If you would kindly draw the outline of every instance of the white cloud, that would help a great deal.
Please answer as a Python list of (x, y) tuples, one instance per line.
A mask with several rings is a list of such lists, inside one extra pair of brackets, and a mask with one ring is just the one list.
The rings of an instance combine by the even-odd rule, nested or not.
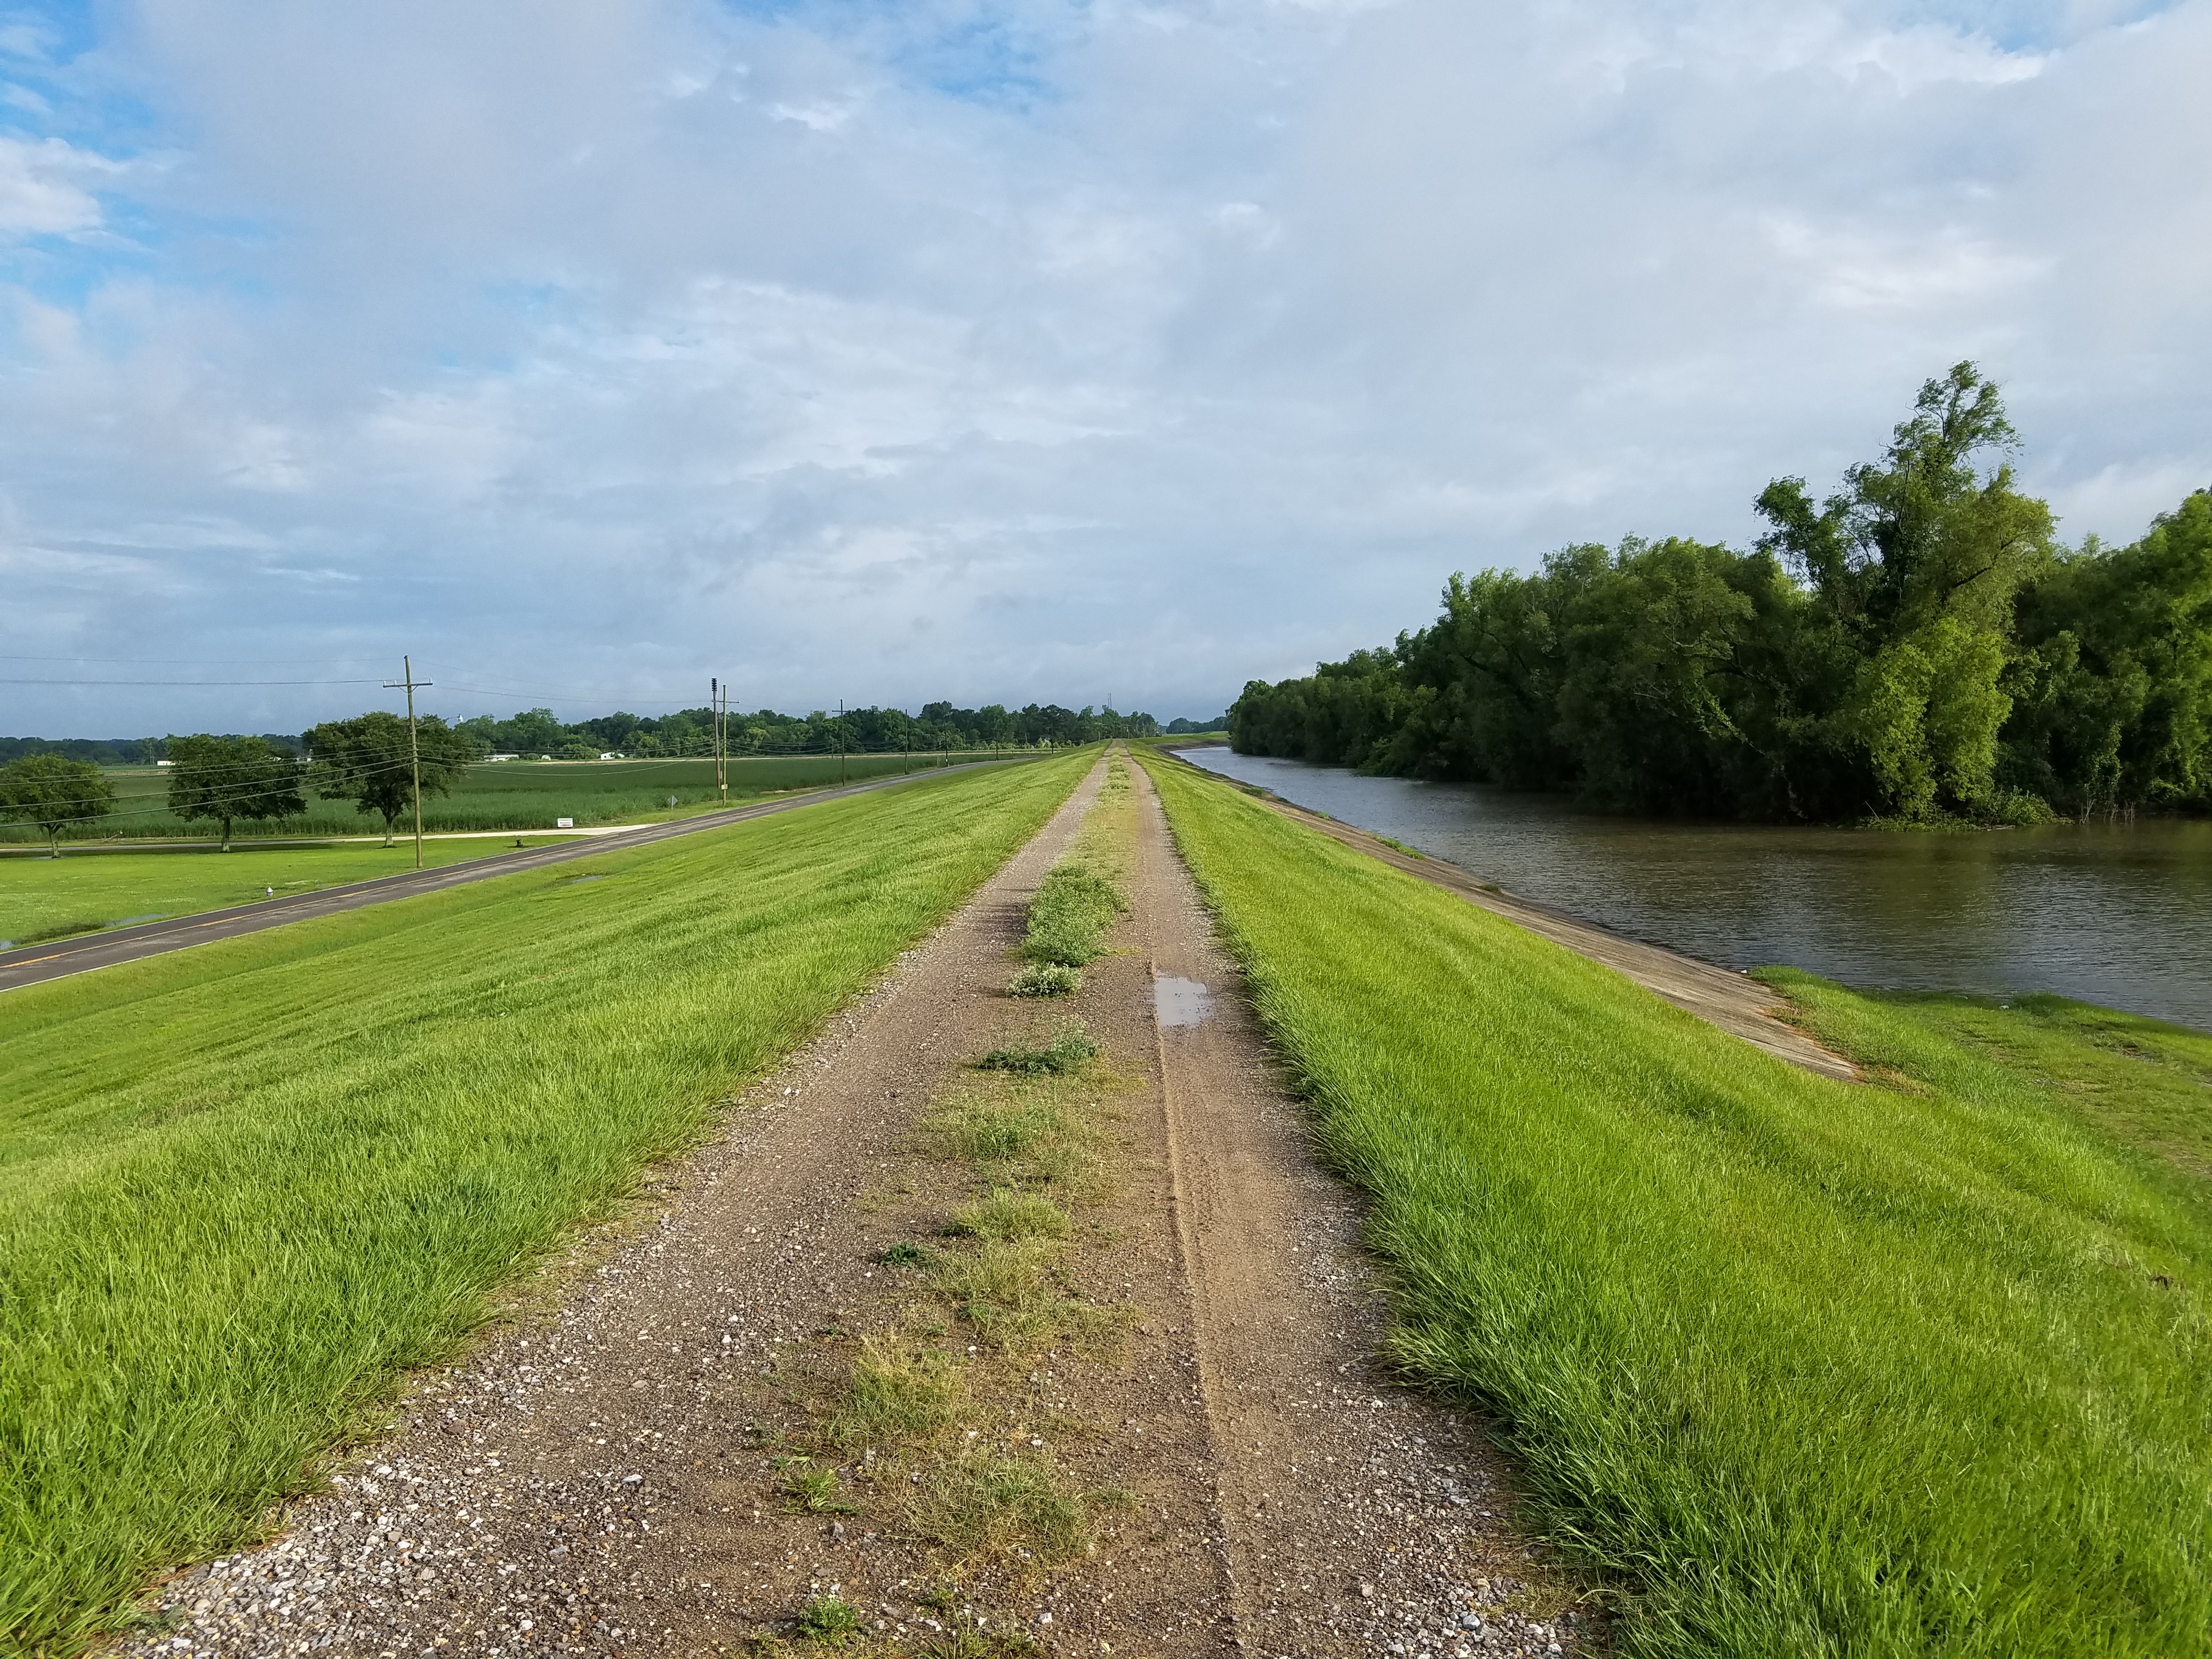
[(21, 520), (13, 544), (134, 551), (170, 585), (160, 616), (62, 566), (19, 567), (0, 635), (140, 640), (218, 632), (248, 654), (413, 650), (467, 668), (447, 683), (539, 686), (554, 662), (584, 684), (683, 696), (719, 664), (750, 702), (1098, 696), (1209, 714), (1250, 674), (1274, 675), (1426, 620), (1443, 574), (1631, 532), (1747, 536), (1751, 495), (1777, 472), (1827, 477), (1878, 447), (1921, 379), (1970, 354), (2008, 382), (2030, 473), (2080, 532), (2124, 537), (2212, 470), (2203, 369), (2212, 335), (2212, 129), (2197, 112), (2212, 51), (2212, 3), (2190, 0), (2145, 21), (2094, 8), (2055, 12), (2031, 46), (1869, 5), (1389, 3), (1079, 7), (1035, 0), (738, 16), (701, 1), (276, 9), (144, 0), (101, 46), (100, 68), (151, 109), (169, 161), (126, 168), (61, 137), (0, 148), (0, 222), (23, 235), (94, 235), (102, 193), (129, 206), (140, 252), (69, 299), (27, 276), (11, 298), (1, 424)]
[(34, 143), (0, 137), (0, 235), (69, 234), (94, 229), (102, 222), (99, 204), (87, 185), (89, 181), (119, 172), (116, 163), (53, 138)]

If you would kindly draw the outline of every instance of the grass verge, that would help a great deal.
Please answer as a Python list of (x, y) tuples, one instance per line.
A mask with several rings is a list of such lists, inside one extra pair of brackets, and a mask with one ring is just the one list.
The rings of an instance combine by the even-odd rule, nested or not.
[[(471, 763), (449, 794), (426, 797), (422, 818), (426, 831), (554, 830), (563, 816), (582, 825), (659, 821), (720, 805), (713, 760), (695, 758), (582, 762), (507, 762)], [(729, 802), (880, 776), (925, 773), (945, 764), (997, 757), (992, 753), (953, 751), (950, 754), (737, 757), (727, 763)], [(152, 767), (105, 769), (117, 800), (113, 815), (75, 826), (62, 836), (63, 846), (120, 836), (168, 839), (212, 835), (210, 825), (179, 821), (166, 807), (169, 774)], [(303, 816), (234, 825), (234, 843), (258, 839), (381, 834), (381, 817), (360, 811), (345, 800), (327, 801), (310, 796)], [(0, 822), (0, 847), (42, 843), (45, 836), (33, 825)]]
[(362, 1427), (404, 1369), (435, 1359), (483, 1318), (498, 1286), (576, 1222), (628, 1191), (643, 1163), (680, 1145), (725, 1100), (951, 910), (1051, 813), (1090, 762), (1087, 757), (952, 777), (843, 800), (595, 860), (600, 881), (536, 872), (9, 992), (0, 1015), (0, 1647), (59, 1650), (114, 1622), (151, 1571), (241, 1542), (271, 1504), (310, 1481), (317, 1456)]
[[(241, 848), (228, 854), (187, 852), (70, 852), (60, 859), (0, 858), (0, 941), (25, 945), (130, 921), (150, 921), (304, 893), (413, 870), (415, 849), (410, 841), (391, 848), (354, 847)], [(514, 850), (511, 839), (502, 838), (424, 842), (425, 866), (442, 866)], [(532, 847), (559, 845), (574, 836), (518, 836)]]
[(1486, 1404), (1519, 1460), (1536, 1517), (1554, 1541), (1627, 1588), (1620, 1646), (1635, 1655), (2200, 1655), (2212, 1650), (2212, 1194), (2199, 1173), (2212, 1039), (2119, 1015), (1858, 995), (1780, 973), (1819, 1034), (1895, 1081), (1842, 1085), (1770, 1060), (1587, 962), (1169, 763), (1148, 767), (1275, 1042), (1310, 1097), (1327, 1152), (1372, 1195), (1370, 1237), (1396, 1277), (1396, 1352), (1415, 1374)]

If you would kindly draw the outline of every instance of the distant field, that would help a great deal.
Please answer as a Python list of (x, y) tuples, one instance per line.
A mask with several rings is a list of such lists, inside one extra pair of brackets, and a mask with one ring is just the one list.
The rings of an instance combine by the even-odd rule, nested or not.
[(1626, 1659), (2172, 1658), (2212, 1654), (2212, 1036), (2059, 1000), (1860, 994), (1802, 974), (1765, 969), (1818, 1035), (1869, 1069), (1857, 1086), (1802, 1073), (1675, 1010), (1618, 975), (1269, 811), (1187, 767), (1145, 754), (1178, 838), (1242, 961), (1273, 1042), (1309, 1097), (1320, 1144), (1373, 1198), (1368, 1238), (1395, 1274), (1394, 1356), (1409, 1372), (1480, 1405), (1517, 1459), (1528, 1518), (1621, 1598), (1614, 1647)]
[[(349, 844), (239, 849), (232, 852), (80, 852), (58, 860), (16, 855), (0, 859), (0, 948), (130, 921), (141, 921), (246, 903), (270, 896), (285, 896), (414, 869), (415, 849), (410, 839), (391, 848)], [(424, 864), (440, 866), (514, 849), (506, 839), (425, 842)], [(574, 837), (554, 835), (521, 836), (529, 847), (556, 844)]]
[(1048, 817), (1096, 757), (1091, 750), (1054, 761), (953, 775), (638, 848), (7, 992), (0, 1006), (0, 1652), (62, 1653), (118, 1621), (152, 1574), (248, 1539), (270, 1504), (317, 1482), (317, 1457), (368, 1422), (406, 1368), (436, 1359), (481, 1321), (499, 1286), (573, 1225), (628, 1190), (644, 1162), (672, 1148), (955, 907)]
[[(571, 817), (578, 825), (656, 821), (719, 804), (712, 760), (480, 763), (447, 796), (425, 796), (422, 816), (425, 830), (551, 829), (559, 817)], [(804, 757), (742, 758), (729, 762), (731, 800), (853, 780), (939, 767), (941, 755), (897, 756)], [(118, 798), (117, 813), (64, 839), (212, 836), (211, 824), (187, 825), (166, 810), (167, 774), (155, 768), (111, 769), (106, 775)], [(357, 813), (347, 804), (309, 797), (307, 815), (278, 823), (236, 824), (234, 839), (380, 834), (381, 817)], [(44, 836), (31, 825), (0, 823), (0, 842), (39, 842)], [(980, 757), (955, 751), (953, 762)]]

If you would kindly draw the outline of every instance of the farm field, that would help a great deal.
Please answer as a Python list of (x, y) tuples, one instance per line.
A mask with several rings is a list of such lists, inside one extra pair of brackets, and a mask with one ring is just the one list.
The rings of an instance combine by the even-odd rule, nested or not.
[[(720, 805), (711, 759), (605, 762), (504, 762), (476, 763), (448, 795), (423, 798), (423, 828), (427, 830), (552, 830), (558, 817), (571, 817), (578, 825), (654, 822)], [(64, 835), (64, 841), (115, 837), (215, 838), (216, 828), (204, 821), (191, 826), (167, 812), (166, 773), (151, 767), (108, 769), (106, 775), (118, 797), (114, 815)], [(833, 755), (734, 758), (727, 764), (732, 802), (780, 791), (819, 787), (840, 781), (841, 759)], [(369, 835), (383, 832), (381, 817), (356, 812), (348, 801), (323, 801), (309, 795), (305, 816), (271, 823), (237, 823), (233, 840)], [(842, 762), (842, 775), (854, 780), (931, 769), (945, 762), (939, 755), (850, 756)], [(0, 842), (43, 842), (44, 833), (29, 824), (0, 823)], [(954, 753), (952, 762), (983, 757)]]
[[(80, 852), (56, 859), (16, 855), (0, 859), (0, 948), (117, 925), (252, 902), (269, 896), (286, 896), (414, 869), (415, 847), (410, 839), (390, 848), (356, 844), (241, 848), (232, 852)], [(424, 842), (424, 866), (442, 866), (514, 849), (510, 841), (475, 839)], [(555, 845), (576, 838), (556, 834), (520, 837), (527, 847)]]
[(1173, 762), (1147, 759), (1178, 839), (1243, 963), (1273, 1040), (1310, 1097), (1327, 1154), (1371, 1196), (1370, 1237), (1398, 1283), (1396, 1357), (1431, 1383), (1486, 1406), (1522, 1468), (1533, 1525), (1624, 1595), (1618, 1646), (1630, 1655), (2201, 1655), (2212, 1650), (2212, 1037), (2063, 1000), (1859, 995), (1805, 975), (1771, 971), (1819, 1036), (1871, 1067), (1869, 1085), (1834, 1083), (1766, 1058), (1563, 950), (1310, 832)]
[(0, 1646), (66, 1643), (110, 1626), (152, 1571), (239, 1542), (270, 1503), (313, 1480), (315, 1458), (367, 1425), (404, 1370), (437, 1358), (485, 1317), (496, 1289), (576, 1224), (629, 1191), (642, 1165), (702, 1127), (715, 1109), (945, 915), (1048, 817), (1096, 757), (1085, 750), (1059, 760), (945, 777), (632, 850), (20, 989), (0, 1000), (0, 1070), (14, 1080), (0, 1112)]

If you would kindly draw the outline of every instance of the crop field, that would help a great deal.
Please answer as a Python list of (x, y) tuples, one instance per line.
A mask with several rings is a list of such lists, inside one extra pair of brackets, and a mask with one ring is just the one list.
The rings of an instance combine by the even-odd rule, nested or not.
[[(410, 839), (392, 848), (352, 844), (243, 848), (228, 853), (81, 851), (56, 859), (18, 854), (0, 858), (0, 948), (116, 926), (303, 893), (414, 869), (415, 848)], [(513, 850), (512, 842), (504, 838), (425, 842), (424, 865), (441, 866)], [(556, 834), (520, 837), (527, 847), (554, 845), (577, 838)]]
[(953, 908), (1048, 817), (1096, 756), (1092, 754), (927, 781), (653, 846), (199, 947), (0, 995), (0, 1649), (62, 1648), (114, 1624), (152, 1572), (246, 1540), (272, 1503), (316, 1482), (318, 1458), (370, 1425), (405, 1369), (437, 1359), (486, 1316), (500, 1288), (571, 1229), (629, 1191), (642, 1165), (702, 1129), (717, 1109)]
[[(423, 798), (425, 831), (554, 829), (557, 817), (570, 817), (579, 826), (658, 821), (720, 804), (712, 760), (604, 762), (501, 762), (475, 763), (448, 795)], [(931, 755), (768, 757), (732, 759), (728, 764), (730, 800), (806, 788), (941, 766), (945, 757)], [(166, 806), (167, 774), (151, 767), (106, 770), (118, 800), (112, 816), (64, 834), (64, 838), (215, 836), (216, 827), (204, 821), (191, 826), (170, 815)], [(234, 824), (234, 839), (382, 834), (381, 817), (357, 812), (348, 801), (323, 801), (309, 794), (306, 815), (280, 821)], [(44, 833), (29, 824), (0, 823), (0, 842), (42, 842)], [(955, 752), (951, 762), (984, 757)]]
[(2212, 1037), (2059, 1000), (1859, 995), (1806, 975), (1775, 972), (1820, 1036), (1873, 1068), (1869, 1085), (1837, 1084), (1769, 1059), (1586, 961), (1298, 826), (1176, 763), (1148, 760), (1178, 837), (1245, 969), (1270, 1036), (1309, 1097), (1326, 1152), (1372, 1196), (1371, 1239), (1396, 1279), (1395, 1354), (1413, 1374), (1487, 1407), (1518, 1462), (1533, 1524), (1622, 1598), (1620, 1648), (1631, 1655), (2186, 1656), (2212, 1648)]

